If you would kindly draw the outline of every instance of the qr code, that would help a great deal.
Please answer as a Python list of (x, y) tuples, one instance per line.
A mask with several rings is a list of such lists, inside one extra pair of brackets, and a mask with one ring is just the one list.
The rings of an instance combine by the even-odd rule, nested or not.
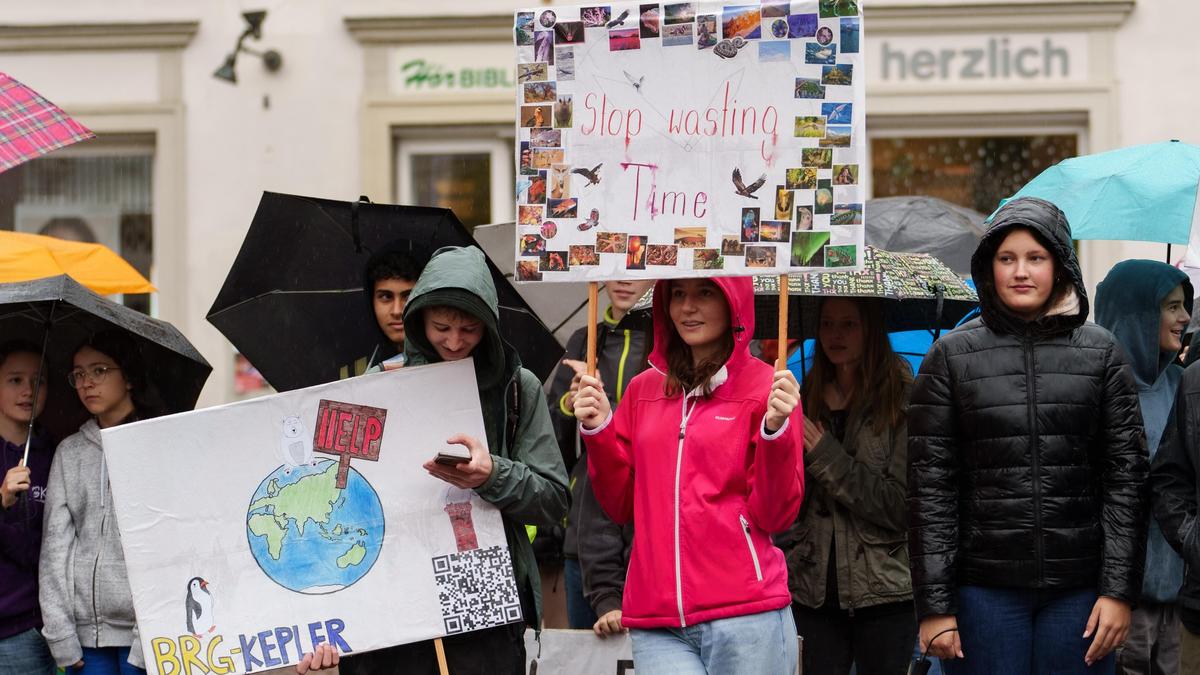
[(522, 615), (512, 567), (507, 549), (498, 547), (475, 549), (434, 557), (432, 561), (446, 634), (457, 634), (520, 621)]

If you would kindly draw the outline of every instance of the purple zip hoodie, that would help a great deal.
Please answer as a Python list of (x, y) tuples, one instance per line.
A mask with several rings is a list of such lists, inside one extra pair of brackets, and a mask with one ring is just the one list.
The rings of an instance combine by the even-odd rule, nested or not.
[[(55, 445), (46, 435), (35, 433), (30, 449), (31, 489), (9, 509), (0, 510), (0, 640), (42, 626), (38, 598), (38, 565), (42, 536), (42, 523), (46, 488)], [(24, 444), (16, 445), (0, 437), (0, 478), (20, 462), (24, 452)]]

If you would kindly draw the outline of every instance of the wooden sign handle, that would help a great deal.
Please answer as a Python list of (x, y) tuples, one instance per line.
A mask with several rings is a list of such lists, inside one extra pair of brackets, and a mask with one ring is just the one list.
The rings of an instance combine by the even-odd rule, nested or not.
[(776, 370), (781, 371), (787, 369), (788, 353), (788, 310), (789, 306), (788, 299), (788, 274), (781, 274), (779, 278), (778, 332), (778, 338)]
[(597, 331), (598, 317), (598, 282), (588, 282), (588, 313), (587, 336), (587, 375), (594, 377), (596, 372)]
[(449, 675), (448, 667), (443, 642), (441, 638), (435, 638), (434, 641), (435, 651), (439, 669), (439, 675)]

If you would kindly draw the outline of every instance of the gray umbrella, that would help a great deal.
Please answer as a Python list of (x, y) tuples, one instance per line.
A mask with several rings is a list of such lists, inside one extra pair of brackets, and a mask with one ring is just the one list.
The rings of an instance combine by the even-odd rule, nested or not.
[(43, 346), (44, 365), (54, 377), (42, 422), (58, 435), (74, 432), (85, 417), (74, 392), (69, 390), (63, 375), (69, 370), (73, 352), (85, 339), (102, 330), (118, 330), (126, 333), (134, 345), (146, 371), (146, 401), (160, 412), (170, 414), (192, 409), (212, 368), (182, 333), (169, 323), (152, 318), (98, 295), (67, 276), (63, 275), (28, 281), (0, 284), (0, 335), (5, 340), (20, 340)]
[(899, 196), (872, 199), (867, 202), (865, 227), (867, 244), (892, 252), (928, 253), (961, 275), (970, 276), (970, 259), (983, 233), (984, 214), (940, 199), (926, 196)]

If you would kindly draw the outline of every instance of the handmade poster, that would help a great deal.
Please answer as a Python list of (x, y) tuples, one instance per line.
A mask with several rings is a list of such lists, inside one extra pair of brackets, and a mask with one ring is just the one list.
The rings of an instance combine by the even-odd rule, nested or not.
[(591, 630), (544, 629), (538, 634), (531, 630), (526, 630), (524, 638), (525, 642), (527, 667), (526, 672), (541, 675), (636, 675), (632, 658), (632, 644), (627, 633), (620, 633), (601, 639)]
[(517, 57), (516, 278), (525, 282), (765, 274), (861, 268), (864, 237), (865, 87), (861, 52), (862, 18), (858, 0), (765, 1), (761, 2), (615, 3), (516, 11), (514, 31)]
[(521, 610), (499, 511), (470, 491), (459, 489), (429, 475), (421, 465), (448, 447), (447, 438), (463, 432), (487, 443), (470, 359), (359, 377), (277, 395), (113, 428), (103, 432), (103, 446), (148, 671), (162, 675), (256, 672), (295, 663), (317, 643), (333, 643), (344, 653), (355, 653), (519, 621)]
[[(531, 630), (525, 632), (527, 673), (541, 675), (636, 675), (635, 665), (632, 656), (632, 643), (627, 633), (621, 633), (601, 639), (590, 630), (561, 630), (547, 629), (538, 634)], [(803, 652), (803, 639), (798, 637), (799, 651)]]

